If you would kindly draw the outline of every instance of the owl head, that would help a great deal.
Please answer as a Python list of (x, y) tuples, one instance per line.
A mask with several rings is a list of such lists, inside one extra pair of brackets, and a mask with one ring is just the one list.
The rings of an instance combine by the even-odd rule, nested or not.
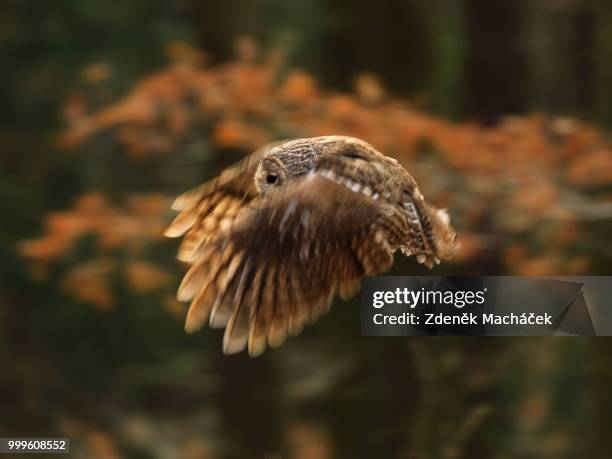
[(301, 178), (314, 168), (316, 161), (316, 155), (312, 148), (305, 149), (302, 140), (300, 143), (291, 141), (272, 148), (264, 155), (257, 168), (255, 175), (255, 185), (260, 196), (264, 196), (274, 189), (284, 186), (291, 182)]

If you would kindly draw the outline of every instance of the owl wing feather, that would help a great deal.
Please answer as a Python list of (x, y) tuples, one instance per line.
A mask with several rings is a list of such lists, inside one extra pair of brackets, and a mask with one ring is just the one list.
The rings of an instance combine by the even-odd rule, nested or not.
[(287, 141), (278, 141), (266, 145), (234, 165), (226, 169), (216, 178), (178, 196), (172, 205), (172, 209), (180, 212), (163, 234), (168, 237), (179, 237), (185, 235), (180, 247), (178, 255), (179, 260), (192, 263), (198, 257), (198, 252), (208, 240), (214, 239), (220, 231), (229, 228), (240, 212), (257, 198), (257, 193), (253, 181), (253, 177), (259, 163), (266, 152)]
[(212, 327), (225, 327), (223, 350), (228, 354), (238, 352), (247, 347), (251, 356), (260, 355), (267, 346), (276, 347), (281, 345), (289, 335), (295, 335), (329, 309), (333, 297), (336, 292), (343, 298), (349, 298), (359, 286), (360, 279), (365, 275), (375, 275), (391, 267), (393, 258), (384, 221), (392, 212), (390, 206), (362, 193), (354, 192), (320, 173), (313, 173), (285, 190), (280, 190), (257, 202), (239, 215), (232, 226), (224, 230), (220, 236), (206, 241), (179, 288), (178, 299), (191, 302), (186, 321), (186, 331), (199, 329), (207, 319)]

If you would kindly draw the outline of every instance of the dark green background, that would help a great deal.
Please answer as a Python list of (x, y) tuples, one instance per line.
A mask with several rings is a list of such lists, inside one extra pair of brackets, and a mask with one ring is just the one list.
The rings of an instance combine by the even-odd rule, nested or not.
[[(197, 1), (127, 0), (119, 2), (79, 0), (4, 0), (0, 6), (0, 430), (4, 436), (79, 433), (72, 446), (74, 457), (113, 457), (100, 443), (106, 434), (121, 458), (175, 457), (190, 440), (207, 444), (213, 457), (320, 457), (324, 455), (299, 456), (293, 443), (298, 427), (322, 435), (305, 443), (323, 444), (332, 457), (481, 458), (609, 458), (611, 364), (608, 339), (514, 338), (361, 339), (357, 302), (337, 305), (332, 314), (280, 349), (253, 361), (242, 355), (229, 358), (220, 354), (221, 333), (212, 330), (186, 337), (179, 321), (170, 320), (155, 298), (136, 295), (118, 286), (122, 306), (106, 315), (63, 294), (53, 280), (33, 281), (16, 243), (42, 233), (44, 213), (68, 207), (79, 193), (95, 185), (119, 196), (128, 191), (155, 188), (170, 194), (178, 183), (170, 177), (153, 184), (134, 164), (117, 169), (104, 158), (86, 161), (83, 153), (58, 152), (54, 139), (63, 126), (60, 106), (81, 82), (80, 71), (92, 61), (112, 63), (110, 87), (118, 97), (128, 92), (133, 82), (164, 65), (163, 45), (179, 39), (206, 50), (213, 64), (232, 58), (235, 37), (247, 34), (256, 37), (264, 47), (282, 44), (287, 48), (287, 66), (303, 68), (314, 74), (325, 89), (346, 90), (358, 71), (377, 73), (391, 93), (417, 100), (426, 109), (447, 118), (493, 124), (503, 115), (540, 111), (577, 116), (608, 129), (612, 124), (612, 4), (604, 1), (404, 0), (260, 0)], [(156, 247), (154, 257), (171, 261), (176, 245), (169, 243)], [(610, 274), (609, 265), (599, 264), (599, 274)], [(416, 269), (405, 261), (396, 272)], [(87, 257), (86, 240), (77, 257)], [(201, 170), (202, 179), (216, 171)]]

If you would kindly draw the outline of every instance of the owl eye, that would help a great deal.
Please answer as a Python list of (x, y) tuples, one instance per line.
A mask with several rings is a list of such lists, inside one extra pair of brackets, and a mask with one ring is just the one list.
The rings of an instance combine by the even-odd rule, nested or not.
[(266, 178), (266, 182), (269, 184), (273, 184), (277, 182), (278, 176), (279, 175), (273, 174), (268, 174)]

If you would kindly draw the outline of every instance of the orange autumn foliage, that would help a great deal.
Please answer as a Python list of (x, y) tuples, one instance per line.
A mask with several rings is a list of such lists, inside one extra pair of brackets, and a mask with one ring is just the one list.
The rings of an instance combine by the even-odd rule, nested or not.
[[(596, 243), (589, 245), (584, 209), (596, 209), (594, 221), (610, 220), (610, 214), (597, 214), (600, 205), (611, 202), (607, 191), (612, 185), (612, 147), (606, 135), (586, 121), (537, 114), (505, 117), (497, 126), (485, 127), (472, 122), (452, 122), (418, 109), (409, 101), (390, 95), (374, 75), (365, 74), (355, 77), (355, 93), (336, 93), (321, 87), (314, 76), (299, 70), (283, 71), (279, 52), (260, 57), (254, 42), (242, 37), (234, 60), (217, 66), (206, 66), (205, 54), (183, 43), (173, 43), (166, 48), (172, 63), (134, 84), (128, 94), (100, 109), (93, 110), (85, 92), (71, 95), (64, 110), (67, 126), (59, 138), (59, 147), (75, 150), (83, 143), (107, 135), (117, 140), (126, 154), (135, 161), (162, 153), (181, 155), (192, 142), (210, 142), (213, 150), (234, 149), (246, 153), (273, 139), (338, 134), (357, 136), (375, 145), (379, 150), (398, 159), (416, 177), (427, 196), (436, 204), (449, 208), (464, 248), (455, 261), (459, 266), (494, 256), (508, 274), (584, 274), (591, 266), (590, 258), (598, 255)], [(22, 244), (23, 255), (37, 262), (52, 263), (61, 258), (82, 234), (96, 234), (102, 254), (118, 246), (134, 251), (160, 239), (170, 198), (155, 194), (132, 197), (116, 206), (103, 197), (93, 192), (78, 199), (72, 210), (50, 213), (46, 220), (46, 235)], [(145, 293), (154, 284), (166, 285), (167, 274), (150, 266), (133, 265), (126, 272), (131, 287)], [(92, 85), (104, 85), (104, 76), (109, 69), (93, 67), (85, 73)], [(580, 241), (582, 253), (577, 255), (575, 245)], [(169, 310), (178, 310), (167, 301)]]
[(21, 246), (22, 253), (34, 263), (33, 270), (40, 277), (44, 277), (49, 268), (64, 258), (70, 256), (71, 250), (83, 236), (91, 235), (96, 238), (97, 257), (85, 262), (78, 262), (64, 273), (61, 285), (64, 292), (69, 293), (81, 301), (92, 303), (101, 310), (112, 309), (116, 304), (112, 281), (113, 275), (119, 270), (119, 264), (113, 257), (113, 251), (120, 248), (127, 250), (132, 258), (122, 270), (122, 274), (130, 288), (137, 293), (146, 293), (170, 286), (174, 277), (157, 265), (137, 259), (142, 250), (146, 245), (162, 239), (162, 234), (165, 224), (164, 214), (169, 204), (169, 200), (157, 194), (130, 196), (121, 207), (114, 206), (100, 193), (87, 193), (78, 199), (73, 209), (66, 211), (49, 213), (46, 220), (46, 235), (36, 239), (24, 241)]
[(87, 193), (77, 199), (73, 209), (67, 211), (53, 212), (47, 215), (46, 220), (47, 234), (43, 237), (23, 242), (21, 248), (23, 254), (29, 258), (46, 263), (56, 261), (84, 234), (96, 235), (100, 248), (109, 249), (119, 246), (127, 246), (136, 250), (149, 241), (162, 239), (162, 234), (165, 224), (163, 216), (170, 202), (167, 198), (154, 194), (129, 197), (123, 207), (114, 206), (100, 193)]
[(139, 260), (128, 263), (125, 269), (126, 276), (128, 283), (135, 292), (140, 293), (148, 293), (160, 288), (167, 287), (171, 285), (173, 278), (170, 274), (153, 264)]

